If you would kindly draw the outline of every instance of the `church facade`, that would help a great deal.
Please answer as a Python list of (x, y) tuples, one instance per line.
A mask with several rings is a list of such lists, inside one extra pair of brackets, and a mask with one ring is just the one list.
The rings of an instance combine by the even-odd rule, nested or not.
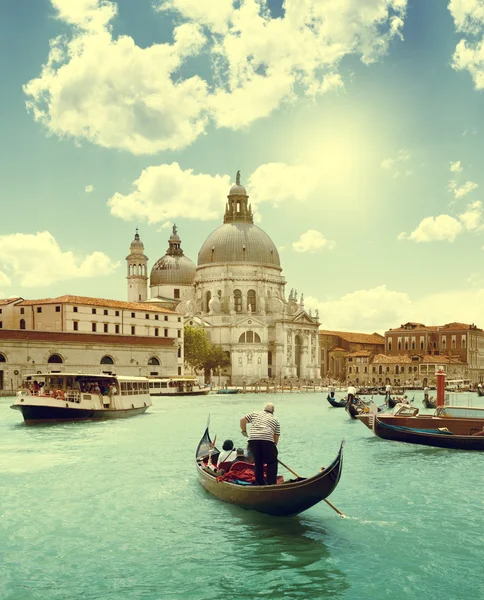
[[(286, 378), (319, 379), (318, 315), (313, 317), (304, 307), (303, 296), (298, 300), (297, 294), (293, 289), (286, 300), (284, 279), (278, 251), (270, 237), (254, 224), (252, 211), (245, 188), (241, 185), (239, 172), (235, 183), (231, 188), (228, 196), (222, 225), (210, 234), (201, 247), (196, 265), (184, 255), (175, 225), (166, 254), (155, 263), (150, 274), (150, 303), (159, 302), (183, 315), (186, 322), (202, 323), (213, 343), (220, 344), (229, 355), (231, 364), (227, 374), (230, 382), (235, 385), (254, 382), (269, 378), (279, 379)], [(147, 260), (137, 232), (128, 257), (128, 300), (133, 301), (146, 301), (148, 284)]]

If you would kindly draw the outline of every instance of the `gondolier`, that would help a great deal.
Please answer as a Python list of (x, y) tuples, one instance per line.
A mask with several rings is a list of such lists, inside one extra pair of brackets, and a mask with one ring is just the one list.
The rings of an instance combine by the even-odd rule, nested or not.
[[(277, 478), (277, 458), (278, 454), (277, 449), (277, 445), (280, 435), (280, 425), (278, 420), (273, 415), (275, 406), (271, 403), (267, 403), (264, 407), (264, 411), (251, 412), (241, 418), (240, 425), (242, 433), (249, 438), (248, 444), (250, 453), (254, 456), (254, 461), (256, 485), (272, 485), (276, 484)], [(264, 479), (264, 465), (266, 464), (266, 482)], [(250, 434), (248, 434), (246, 427), (250, 422)]]

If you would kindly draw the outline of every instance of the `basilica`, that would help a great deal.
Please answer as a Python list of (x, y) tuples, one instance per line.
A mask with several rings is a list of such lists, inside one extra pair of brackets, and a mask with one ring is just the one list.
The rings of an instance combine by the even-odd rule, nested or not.
[(131, 244), (127, 262), (128, 301), (158, 303), (183, 315), (185, 323), (203, 326), (213, 343), (220, 344), (229, 355), (231, 365), (226, 374), (228, 382), (235, 385), (254, 382), (269, 378), (282, 379), (315, 379), (319, 377), (318, 353), (318, 313), (314, 316), (304, 308), (303, 296), (292, 290), (286, 299), (284, 279), (278, 251), (268, 234), (254, 224), (252, 210), (246, 190), (240, 183), (240, 172), (229, 192), (222, 224), (209, 235), (200, 248), (197, 265), (184, 255), (176, 226), (173, 230), (166, 253), (154, 263), (149, 278), (149, 298), (148, 293), (148, 260), (138, 232)]

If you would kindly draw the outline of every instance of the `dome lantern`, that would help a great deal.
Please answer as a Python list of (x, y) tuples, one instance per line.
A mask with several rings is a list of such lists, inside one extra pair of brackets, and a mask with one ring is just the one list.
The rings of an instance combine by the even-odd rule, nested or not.
[(224, 223), (242, 222), (247, 223), (253, 223), (253, 215), (250, 204), (248, 206), (248, 195), (245, 188), (240, 183), (240, 169), (236, 175), (236, 183), (231, 188), (228, 197), (224, 218)]

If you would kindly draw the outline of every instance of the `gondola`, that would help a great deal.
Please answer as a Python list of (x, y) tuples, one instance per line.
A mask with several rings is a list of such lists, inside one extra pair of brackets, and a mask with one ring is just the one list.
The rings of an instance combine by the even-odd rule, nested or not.
[[(218, 499), (238, 506), (248, 510), (253, 510), (275, 516), (291, 516), (301, 513), (327, 498), (335, 489), (339, 481), (342, 470), (344, 441), (342, 441), (337, 457), (330, 465), (311, 477), (298, 479), (274, 485), (257, 486), (253, 485), (242, 485), (226, 481), (218, 481), (215, 473), (205, 467), (212, 444), (208, 426), (196, 450), (196, 468), (201, 485), (210, 493)], [(219, 451), (213, 447), (212, 459), (215, 464)]]
[(336, 400), (335, 397), (331, 397), (329, 394), (327, 397), (327, 399), (331, 406), (336, 408), (339, 407), (345, 407), (347, 403), (348, 402), (344, 399), (340, 400)]
[(483, 397), (484, 395), (484, 389), (481, 385), (480, 388), (478, 385), (477, 390), (477, 394), (479, 397)]
[(484, 435), (457, 435), (451, 432), (446, 426), (439, 429), (421, 429), (392, 425), (382, 422), (375, 415), (373, 426), (373, 430), (376, 436), (383, 439), (422, 445), (452, 449), (475, 450), (484, 450)]

